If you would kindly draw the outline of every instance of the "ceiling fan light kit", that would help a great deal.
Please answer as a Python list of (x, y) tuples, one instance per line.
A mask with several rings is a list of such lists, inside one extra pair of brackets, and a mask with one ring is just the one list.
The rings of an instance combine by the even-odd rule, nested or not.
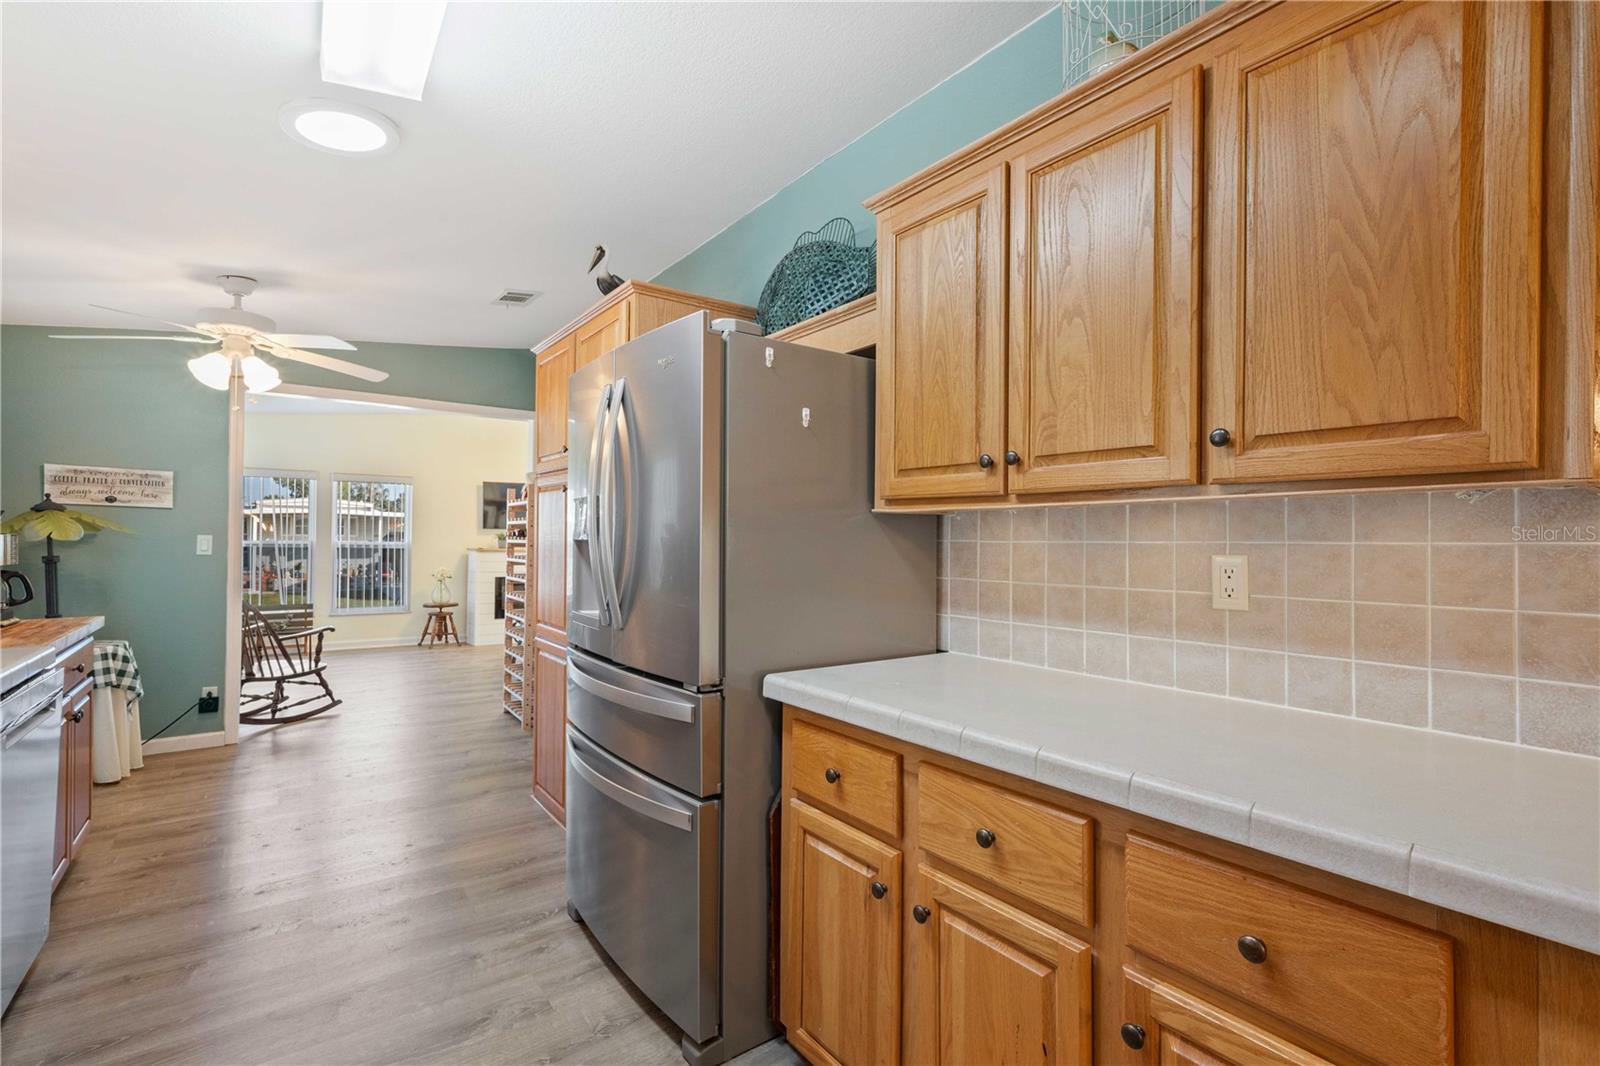
[(387, 372), (306, 349), (311, 348), (352, 351), (356, 347), (338, 338), (314, 334), (277, 334), (274, 319), (242, 309), (242, 299), (256, 290), (256, 279), (241, 275), (220, 275), (216, 281), (232, 299), (231, 307), (199, 309), (194, 326), (101, 305), (90, 305), (102, 310), (128, 315), (185, 331), (180, 335), (147, 335), (51, 334), (51, 339), (167, 341), (186, 343), (220, 343), (221, 348), (186, 361), (192, 377), (211, 388), (226, 392), (236, 368), (249, 392), (260, 393), (274, 389), (283, 381), (277, 367), (255, 352), (256, 348), (268, 355), (377, 383), (388, 378)]

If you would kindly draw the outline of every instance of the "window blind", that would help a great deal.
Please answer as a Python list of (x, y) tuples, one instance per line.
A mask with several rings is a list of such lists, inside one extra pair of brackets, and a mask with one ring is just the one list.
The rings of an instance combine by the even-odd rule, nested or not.
[(316, 483), (311, 475), (290, 472), (250, 470), (243, 477), (242, 505), (244, 602), (258, 606), (310, 606), (313, 601), (313, 559)]
[(373, 613), (409, 611), (411, 539), (412, 485), (406, 480), (335, 476), (332, 487), (333, 613)]

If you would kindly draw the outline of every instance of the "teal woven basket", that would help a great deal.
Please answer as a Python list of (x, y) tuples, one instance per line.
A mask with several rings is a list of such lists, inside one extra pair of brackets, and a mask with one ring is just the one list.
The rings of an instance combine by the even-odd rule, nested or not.
[(807, 231), (798, 237), (792, 250), (780, 260), (765, 285), (758, 301), (757, 321), (766, 333), (770, 334), (873, 292), (876, 279), (876, 244), (857, 248), (854, 226), (845, 218), (839, 216), (816, 231)]

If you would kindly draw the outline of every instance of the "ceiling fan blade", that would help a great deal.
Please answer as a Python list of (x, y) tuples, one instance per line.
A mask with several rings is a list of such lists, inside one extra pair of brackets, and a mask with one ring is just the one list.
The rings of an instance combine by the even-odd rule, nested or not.
[(297, 334), (276, 333), (264, 335), (274, 343), (288, 348), (356, 351), (356, 346), (338, 338), (327, 335)]
[(51, 339), (96, 340), (129, 340), (152, 341), (168, 341), (182, 343), (195, 343), (206, 344), (215, 343), (215, 339), (204, 336), (136, 335), (61, 335), (53, 334), (47, 336)]
[(268, 351), (275, 356), (374, 382), (380, 382), (388, 379), (389, 373), (344, 360), (308, 351), (271, 344), (266, 346)]
[(165, 326), (179, 329), (187, 333), (210, 337), (208, 333), (190, 324), (180, 323), (161, 319), (138, 312), (130, 311), (97, 304), (89, 304), (93, 308), (144, 319), (148, 321), (159, 322)]

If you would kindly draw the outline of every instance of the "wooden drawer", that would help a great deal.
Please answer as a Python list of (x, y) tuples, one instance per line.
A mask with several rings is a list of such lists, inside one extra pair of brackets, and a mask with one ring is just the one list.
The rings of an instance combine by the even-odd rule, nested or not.
[[(1292, 885), (1143, 838), (1128, 837), (1125, 870), (1127, 938), (1135, 949), (1375, 1060), (1395, 1064), (1444, 1064), (1453, 1059), (1452, 946), (1448, 937), (1312, 893)], [(1258, 939), (1266, 952), (1260, 962), (1248, 961), (1246, 936)]]
[(804, 721), (795, 720), (789, 740), (792, 788), (825, 808), (846, 815), (894, 839), (900, 835), (900, 755), (842, 735)]
[(918, 842), (926, 851), (1085, 927), (1091, 924), (1093, 821), (996, 785), (986, 783), (925, 763), (918, 774)]
[(65, 672), (63, 684), (65, 691), (70, 692), (86, 679), (92, 677), (94, 646), (93, 640), (88, 640), (79, 648), (60, 660)]

